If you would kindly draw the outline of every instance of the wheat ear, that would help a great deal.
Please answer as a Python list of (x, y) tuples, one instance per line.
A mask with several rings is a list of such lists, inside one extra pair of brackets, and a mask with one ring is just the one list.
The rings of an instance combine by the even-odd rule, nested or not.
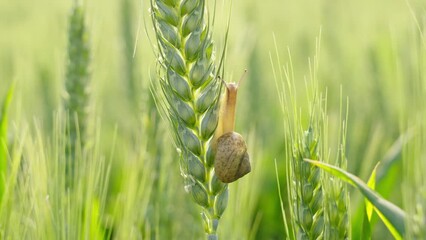
[(297, 226), (297, 239), (323, 239), (324, 224), (323, 203), (323, 189), (321, 183), (321, 174), (320, 169), (307, 163), (302, 159), (319, 159), (319, 151), (318, 142), (314, 135), (313, 127), (310, 127), (304, 134), (303, 138), (300, 138), (298, 142), (295, 143), (292, 160), (292, 171), (293, 185), (292, 190), (294, 218), (294, 226)]
[(193, 198), (196, 203), (202, 207), (202, 217), (204, 221), (205, 229), (208, 239), (217, 239), (216, 233), (220, 218), (227, 205), (228, 193), (227, 185), (219, 181), (213, 172), (214, 153), (209, 145), (218, 123), (218, 101), (221, 87), (221, 83), (215, 76), (214, 53), (213, 44), (207, 19), (205, 0), (151, 0), (152, 16), (158, 44), (158, 57), (160, 68), (160, 88), (155, 93), (157, 100), (161, 94), (164, 100), (160, 104), (166, 116), (170, 121), (177, 145), (180, 150), (180, 165), (185, 184), (185, 189)]
[(89, 86), (90, 76), (89, 71), (90, 57), (90, 53), (88, 35), (85, 25), (84, 8), (78, 4), (76, 2), (69, 18), (68, 43), (68, 54), (65, 84), (66, 95), (64, 100), (65, 110), (68, 115), (69, 113), (69, 122), (67, 132), (67, 175), (70, 177), (74, 175), (74, 158), (77, 146), (78, 143), (85, 147), (87, 131), (87, 123), (89, 99)]

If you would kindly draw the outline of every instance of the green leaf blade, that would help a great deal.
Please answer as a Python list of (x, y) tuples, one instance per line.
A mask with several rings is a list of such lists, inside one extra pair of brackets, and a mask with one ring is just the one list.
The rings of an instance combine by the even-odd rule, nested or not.
[(388, 221), (388, 223), (394, 227), (395, 232), (391, 229), (389, 229), (393, 235), (396, 231), (400, 236), (404, 236), (405, 232), (405, 223), (406, 215), (404, 211), (397, 206), (383, 198), (376, 192), (368, 187), (369, 186), (356, 176), (343, 170), (339, 168), (322, 162), (306, 159), (304, 160), (314, 165), (319, 167), (329, 173), (356, 187), (375, 207), (376, 212), (380, 212), (384, 218)]
[[(375, 190), (376, 183), (377, 169), (380, 163), (377, 163), (377, 164), (373, 170), (367, 183), (367, 185), (370, 189)], [(371, 203), (371, 202), (366, 199), (365, 202), (366, 209), (366, 213), (368, 218), (368, 221), (371, 222), (371, 218), (374, 210), (374, 206)]]

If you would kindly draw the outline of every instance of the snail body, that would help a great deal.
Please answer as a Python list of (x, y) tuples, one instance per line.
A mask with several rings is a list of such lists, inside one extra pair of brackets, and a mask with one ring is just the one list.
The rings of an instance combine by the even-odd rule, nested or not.
[(218, 126), (217, 127), (213, 141), (215, 152), (215, 158), (214, 165), (215, 173), (219, 180), (225, 183), (231, 183), (242, 177), (251, 171), (250, 160), (246, 144), (243, 137), (239, 133), (234, 132), (236, 104), (238, 84), (234, 83), (225, 83), (226, 89), (225, 93), (222, 99)]

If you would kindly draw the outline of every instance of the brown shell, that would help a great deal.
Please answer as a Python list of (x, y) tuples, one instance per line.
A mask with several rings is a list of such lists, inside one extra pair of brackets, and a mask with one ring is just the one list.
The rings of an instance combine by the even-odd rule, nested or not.
[(215, 161), (214, 166), (216, 175), (222, 182), (227, 183), (233, 182), (242, 177), (251, 171), (251, 168), (249, 158), (247, 151), (246, 143), (241, 135), (235, 132), (228, 132), (219, 137), (217, 141), (217, 145)]

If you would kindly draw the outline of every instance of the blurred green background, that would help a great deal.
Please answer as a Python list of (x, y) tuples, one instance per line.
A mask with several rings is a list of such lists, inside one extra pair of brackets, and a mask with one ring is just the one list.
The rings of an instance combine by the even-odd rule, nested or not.
[[(231, 185), (230, 203), (219, 229), (224, 236), (235, 236), (227, 239), (283, 239), (284, 233), (273, 160), (277, 160), (284, 192), (285, 170), (283, 119), (272, 69), (271, 58), (275, 61), (278, 54), (283, 64), (289, 62), (289, 49), (298, 85), (298, 101), (302, 103), (307, 101), (304, 95), (305, 76), (309, 74), (308, 59), (315, 55), (315, 40), (321, 33), (321, 48), (318, 77), (322, 92), (327, 89), (330, 130), (338, 120), (341, 89), (344, 98), (348, 97), (350, 103), (347, 142), (348, 170), (366, 180), (377, 161), (384, 161), (379, 171), (378, 191), (387, 198), (401, 206), (401, 147), (395, 144), (401, 133), (400, 118), (405, 112), (401, 103), (400, 88), (417, 74), (413, 66), (419, 46), (418, 29), (423, 27), (426, 16), (426, 2), (418, 0), (361, 0), (357, 1), (305, 0), (233, 0), (224, 79), (237, 81), (245, 68), (249, 71), (247, 81), (240, 87), (236, 130), (247, 136), (254, 166), (252, 176)], [(128, 148), (138, 149), (138, 142), (146, 142), (146, 160), (155, 172), (152, 183), (156, 191), (151, 195), (146, 215), (142, 216), (151, 225), (152, 232), (163, 232), (160, 238), (195, 239), (200, 236), (199, 227), (200, 221), (197, 209), (184, 193), (177, 155), (164, 123), (158, 117), (150, 95), (149, 82), (155, 73), (154, 38), (149, 13), (149, 2), (126, 0), (85, 0), (85, 5), (92, 55), (91, 73), (92, 77), (91, 87), (93, 115), (100, 119), (102, 127), (100, 140), (103, 154), (113, 159), (112, 177), (110, 195), (121, 191), (115, 182), (124, 181)], [(62, 106), (67, 40), (67, 21), (73, 1), (37, 0), (0, 0), (0, 96), (4, 96), (10, 82), (16, 79), (17, 85), (11, 115), (12, 137), (24, 123), (32, 124), (35, 119), (42, 122), (44, 131), (50, 132), (54, 113)], [(222, 48), (231, 1), (217, 1), (216, 21), (213, 33), (219, 57)], [(357, 239), (361, 218), (362, 198), (358, 192), (351, 191), (353, 238)], [(373, 235), (375, 239), (389, 238), (387, 230), (378, 222)], [(117, 135), (115, 152), (110, 151), (115, 131)], [(245, 228), (238, 226), (241, 220)], [(163, 217), (150, 221), (158, 215)]]

